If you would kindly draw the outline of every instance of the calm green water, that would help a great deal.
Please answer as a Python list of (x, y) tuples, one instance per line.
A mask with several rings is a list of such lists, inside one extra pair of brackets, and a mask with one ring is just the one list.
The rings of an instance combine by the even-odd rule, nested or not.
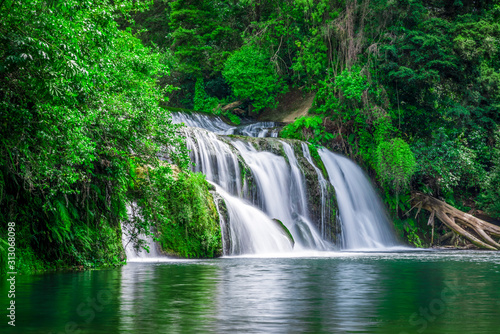
[[(16, 331), (7, 326), (6, 310), (2, 316), (1, 333), (286, 333), (500, 333), (500, 254), (491, 252), (432, 252), (362, 254), (358, 253), (331, 253), (326, 257), (280, 258), (229, 258), (201, 261), (183, 261), (160, 263), (131, 263), (121, 268), (110, 270), (48, 274), (26, 277), (18, 276), (16, 288)], [(0, 301), (4, 311), (7, 305), (7, 283), (2, 279)]]

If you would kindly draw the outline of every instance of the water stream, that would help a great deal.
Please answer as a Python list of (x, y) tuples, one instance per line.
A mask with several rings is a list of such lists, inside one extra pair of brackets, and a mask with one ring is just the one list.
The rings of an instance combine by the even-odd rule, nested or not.
[[(314, 163), (307, 144), (277, 139), (276, 123), (248, 123), (241, 126), (229, 126), (219, 117), (195, 113), (191, 114), (173, 113), (173, 122), (188, 125), (182, 129), (191, 158), (193, 171), (205, 173), (207, 180), (215, 184), (218, 193), (225, 201), (229, 217), (220, 217), (228, 221), (221, 222), (224, 242), (224, 255), (266, 254), (308, 250), (323, 251), (339, 248), (346, 249), (377, 249), (390, 247), (398, 244), (384, 210), (368, 179), (359, 167), (349, 160), (324, 149), (319, 150), (319, 154), (328, 173), (329, 180), (325, 179), (322, 172)], [(333, 245), (331, 231), (337, 217), (341, 222), (341, 238)], [(327, 200), (332, 197), (333, 187), (339, 210), (339, 215), (333, 215)], [(314, 200), (316, 214), (311, 213), (309, 206)], [(306, 181), (307, 170), (315, 180)], [(314, 193), (319, 193), (319, 202), (314, 197)], [(292, 235), (292, 243), (288, 240), (287, 233)], [(311, 183), (318, 189), (311, 189)]]
[(328, 173), (330, 181), (336, 190), (342, 228), (342, 249), (378, 249), (391, 247), (399, 245), (394, 232), (385, 210), (381, 202), (365, 174), (360, 167), (346, 157), (339, 155), (325, 149), (320, 149), (319, 154)]

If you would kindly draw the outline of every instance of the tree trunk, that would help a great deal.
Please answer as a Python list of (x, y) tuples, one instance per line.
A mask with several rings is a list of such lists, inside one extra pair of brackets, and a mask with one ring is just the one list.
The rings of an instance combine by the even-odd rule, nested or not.
[[(500, 246), (498, 238), (500, 238), (500, 227), (489, 223), (461, 211), (440, 200), (416, 191), (413, 195), (412, 202), (413, 207), (423, 208), (431, 213), (431, 216), (435, 216), (454, 232), (464, 237), (478, 247), (491, 250), (500, 250)], [(498, 239), (496, 242), (494, 238)]]

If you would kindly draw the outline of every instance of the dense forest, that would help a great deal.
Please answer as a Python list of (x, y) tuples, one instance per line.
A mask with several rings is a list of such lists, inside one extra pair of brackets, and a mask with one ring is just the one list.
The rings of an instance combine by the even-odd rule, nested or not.
[[(399, 233), (410, 245), (429, 246), (432, 237), (427, 214), (409, 215), (412, 194), (419, 192), (438, 198), (457, 208), (492, 221), (500, 218), (500, 5), (499, 1), (450, 0), (238, 0), (74, 1), (0, 1), (0, 141), (0, 247), (7, 248), (7, 222), (15, 222), (19, 272), (66, 266), (96, 266), (122, 263), (121, 224), (129, 225), (141, 248), (139, 234), (150, 233), (152, 226), (163, 231), (162, 245), (185, 257), (209, 257), (221, 255), (220, 232), (209, 192), (211, 187), (200, 174), (189, 172), (187, 152), (176, 126), (170, 122), (170, 110), (190, 110), (219, 115), (238, 125), (241, 117), (258, 119), (263, 113), (271, 114), (294, 96), (315, 96), (308, 114), (283, 127), (279, 137), (309, 141), (315, 147), (323, 146), (346, 155), (361, 164), (375, 182)], [(0, 266), (5, 267), (6, 258), (3, 251)], [(435, 232), (445, 234), (443, 226)]]

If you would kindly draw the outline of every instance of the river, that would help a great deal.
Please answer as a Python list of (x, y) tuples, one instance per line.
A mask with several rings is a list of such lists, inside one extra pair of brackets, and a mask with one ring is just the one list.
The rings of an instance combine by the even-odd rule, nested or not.
[[(294, 257), (227, 257), (210, 260), (174, 260), (166, 259), (162, 262), (132, 262), (120, 268), (79, 272), (52, 273), (17, 277), (16, 294), (16, 329), (8, 328), (1, 333), (264, 333), (500, 333), (500, 253), (480, 251), (451, 251), (349, 252), (328, 252), (292, 253)], [(1, 281), (1, 306), (7, 303), (7, 283)]]

